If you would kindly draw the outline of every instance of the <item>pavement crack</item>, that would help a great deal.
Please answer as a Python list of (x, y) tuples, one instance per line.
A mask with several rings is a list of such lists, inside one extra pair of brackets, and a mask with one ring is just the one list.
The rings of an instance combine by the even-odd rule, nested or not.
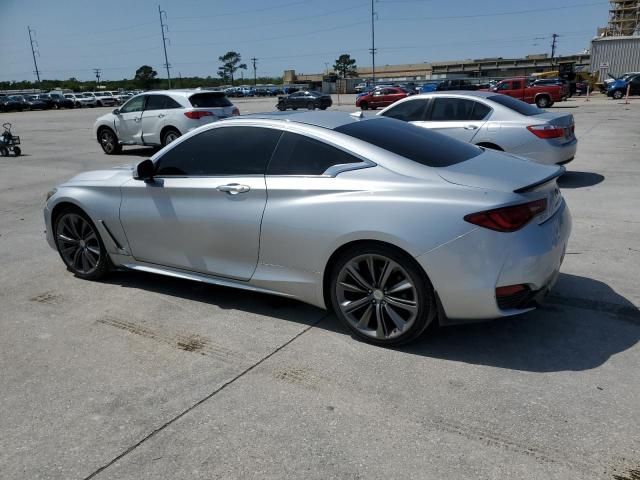
[(123, 451), (107, 463), (100, 467), (84, 478), (84, 480), (89, 480), (95, 477), (126, 456), (132, 452), (144, 443), (178, 420), (198, 407), (235, 382), (278, 353), (321, 322), (332, 315), (328, 312), (317, 320), (306, 327), (301, 331), (288, 340), (229, 380), (224, 383), (213, 391), (166, 422), (148, 434), (136, 443)]

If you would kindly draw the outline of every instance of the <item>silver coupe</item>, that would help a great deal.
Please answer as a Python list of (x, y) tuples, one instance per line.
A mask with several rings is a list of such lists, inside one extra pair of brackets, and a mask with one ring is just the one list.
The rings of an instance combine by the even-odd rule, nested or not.
[(67, 268), (80, 278), (98, 279), (114, 268), (125, 268), (295, 298), (322, 308), (332, 308), (338, 317), (356, 336), (379, 345), (397, 345), (417, 338), (434, 320), (442, 324), (495, 318), (525, 312), (533, 308), (555, 282), (571, 229), (571, 215), (555, 181), (565, 168), (542, 165), (501, 152), (486, 150), (395, 119), (337, 112), (272, 113), (226, 120), (195, 129), (135, 166), (82, 173), (48, 193), (44, 212), (48, 243), (58, 251)]

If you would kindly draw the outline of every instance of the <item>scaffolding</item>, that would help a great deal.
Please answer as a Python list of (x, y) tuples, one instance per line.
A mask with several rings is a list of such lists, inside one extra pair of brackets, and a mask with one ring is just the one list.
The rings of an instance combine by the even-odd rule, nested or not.
[(610, 0), (609, 18), (609, 22), (605, 32), (605, 36), (629, 36), (640, 35), (640, 0)]

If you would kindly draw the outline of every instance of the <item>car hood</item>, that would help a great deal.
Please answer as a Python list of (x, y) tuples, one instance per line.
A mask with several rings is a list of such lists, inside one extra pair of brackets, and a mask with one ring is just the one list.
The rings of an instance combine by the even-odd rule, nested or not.
[(558, 166), (551, 166), (539, 164), (525, 158), (501, 152), (486, 149), (482, 154), (460, 163), (438, 169), (437, 173), (445, 180), (450, 183), (479, 188), (507, 192), (520, 192), (546, 182), (564, 173), (564, 167)]
[(88, 184), (110, 185), (117, 186), (132, 178), (132, 172), (135, 166), (134, 164), (126, 164), (109, 169), (90, 171), (81, 173), (73, 177), (63, 184), (62, 186), (71, 186), (80, 184), (84, 186)]
[(608, 84), (608, 87), (609, 89), (620, 88), (626, 87), (627, 83), (625, 80), (621, 80), (620, 79), (613, 81), (614, 82)]

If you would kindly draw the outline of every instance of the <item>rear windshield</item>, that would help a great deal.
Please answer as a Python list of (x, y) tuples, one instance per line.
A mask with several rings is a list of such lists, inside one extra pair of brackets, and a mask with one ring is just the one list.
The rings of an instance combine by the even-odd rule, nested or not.
[(519, 113), (526, 116), (532, 116), (542, 114), (543, 112), (542, 110), (533, 105), (528, 104), (522, 101), (506, 95), (496, 95), (488, 97), (488, 99), (502, 105)]
[(335, 129), (338, 132), (354, 137), (421, 164), (431, 167), (445, 167), (459, 163), (480, 155), (482, 151), (480, 148), (405, 122), (393, 119), (380, 117), (373, 119), (356, 122), (343, 125)]
[(225, 107), (232, 106), (232, 104), (225, 95), (224, 93), (220, 92), (209, 92), (207, 93), (200, 93), (192, 95), (189, 99), (192, 106), (196, 108), (206, 108)]

